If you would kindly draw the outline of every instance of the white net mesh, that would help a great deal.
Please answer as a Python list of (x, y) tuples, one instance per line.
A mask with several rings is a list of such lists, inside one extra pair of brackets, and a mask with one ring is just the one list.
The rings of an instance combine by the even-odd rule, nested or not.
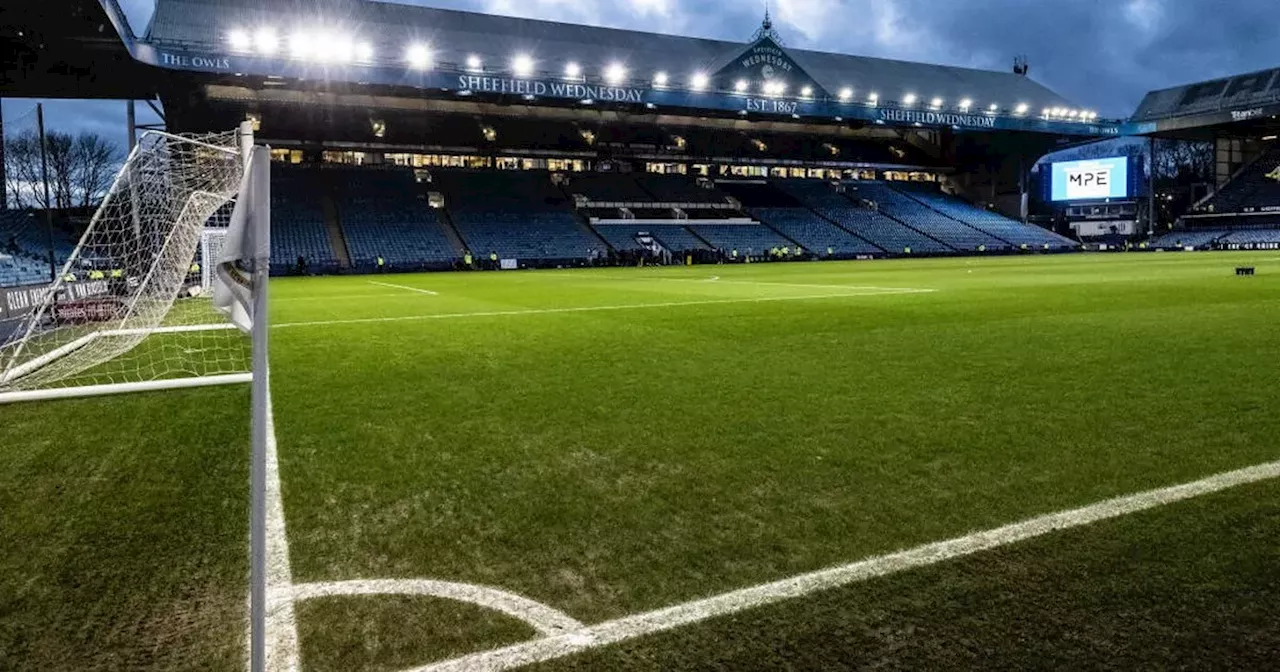
[(118, 384), (249, 372), (251, 351), (247, 339), (214, 310), (202, 276), (216, 264), (202, 253), (210, 251), (207, 232), (227, 227), (244, 168), (235, 133), (185, 137), (152, 132), (145, 134), (122, 169), (55, 284), (8, 335), (0, 334), (0, 393), (51, 388)]

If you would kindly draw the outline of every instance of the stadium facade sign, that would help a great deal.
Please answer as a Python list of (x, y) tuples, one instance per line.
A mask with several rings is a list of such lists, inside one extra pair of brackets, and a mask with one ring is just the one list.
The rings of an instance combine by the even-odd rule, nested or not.
[(829, 97), (829, 93), (795, 61), (783, 47), (770, 37), (764, 36), (749, 45), (713, 75), (711, 80), (722, 90), (732, 90), (735, 82), (741, 80), (785, 83), (788, 91), (795, 93), (808, 89), (810, 97), (817, 99)]
[(645, 103), (646, 91), (640, 88), (605, 86), (557, 81), (506, 78), (471, 75), (458, 75), (456, 85), (458, 91), (502, 94), (545, 96), (583, 100), (589, 99), (614, 102)]
[(983, 128), (992, 129), (996, 128), (996, 120), (993, 116), (977, 114), (960, 114), (956, 113), (879, 108), (879, 119), (886, 122), (899, 123), (916, 123), (924, 125), (941, 126), (952, 126), (972, 128)]
[[(348, 66), (301, 62), (291, 59), (160, 48), (141, 41), (131, 45), (136, 60), (167, 69), (218, 74), (268, 76), (286, 79), (346, 81), (467, 95), (516, 95), (531, 99), (557, 99), (576, 103), (597, 102), (700, 110), (899, 125), (935, 126), (979, 130), (1020, 130), (1086, 136), (1126, 134), (1126, 128), (1105, 124), (1085, 124), (1028, 117), (905, 109), (891, 106), (838, 101), (809, 77), (794, 61), (780, 62), (786, 52), (765, 37), (736, 56), (712, 78), (717, 90), (699, 91), (664, 87), (610, 86), (597, 83), (573, 82), (553, 77), (518, 77), (437, 70), (414, 72), (392, 66)], [(759, 82), (768, 66), (774, 77), (785, 70), (788, 95), (767, 95), (755, 92), (733, 92), (737, 79)], [(744, 72), (744, 62), (753, 72)]]

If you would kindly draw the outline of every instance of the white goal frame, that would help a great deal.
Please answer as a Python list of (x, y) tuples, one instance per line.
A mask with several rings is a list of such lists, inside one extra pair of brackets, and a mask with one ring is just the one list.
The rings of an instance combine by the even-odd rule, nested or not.
[[(248, 371), (210, 375), (193, 375), (152, 380), (53, 387), (0, 392), (0, 405), (22, 402), (100, 396), (175, 389), (183, 389), (251, 383), (254, 378), (251, 365)], [(26, 362), (0, 372), (0, 385), (14, 381), (52, 364), (104, 338), (229, 331), (238, 329), (229, 321), (217, 323), (133, 329), (103, 329), (90, 332)], [(199, 289), (184, 286), (175, 288), (175, 292), (191, 292), (206, 295), (211, 293), (226, 236), (226, 229), (207, 228), (202, 231), (194, 258), (186, 263), (200, 262)], [(126, 160), (109, 189), (107, 198), (99, 208), (85, 233), (49, 288), (47, 296), (56, 297), (67, 288), (65, 277), (74, 271), (76, 263), (99, 218), (145, 143), (139, 142)], [(160, 131), (147, 131), (144, 137), (148, 134), (199, 147), (212, 152), (222, 152), (239, 157), (247, 173), (254, 144), (253, 127), (246, 121), (237, 128), (238, 143), (235, 149), (203, 142), (197, 138), (184, 137)], [(28, 339), (50, 306), (48, 298), (24, 321)], [(193, 193), (191, 199), (214, 195), (199, 191)], [(27, 344), (20, 341), (13, 356), (20, 354)], [(191, 205), (189, 199), (178, 216), (182, 217)], [(126, 316), (135, 309), (131, 301)], [(269, 222), (269, 213), (259, 221)], [(144, 281), (155, 271), (153, 266)], [(269, 230), (260, 233), (269, 237)]]

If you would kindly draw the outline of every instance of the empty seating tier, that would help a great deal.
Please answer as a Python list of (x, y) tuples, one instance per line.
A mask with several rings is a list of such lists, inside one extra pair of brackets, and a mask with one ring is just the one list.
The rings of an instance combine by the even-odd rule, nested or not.
[(880, 211), (921, 232), (957, 250), (969, 252), (981, 250), (993, 251), (1011, 248), (1009, 243), (945, 215), (894, 189), (886, 183), (874, 182), (861, 182), (849, 187), (848, 194), (855, 198), (875, 202)]
[(435, 211), (422, 199), (412, 173), (405, 169), (343, 169), (335, 172), (338, 209), (352, 264), (359, 268), (371, 268), (381, 256), (387, 266), (395, 270), (413, 270), (448, 267), (460, 256), (450, 242)]
[(299, 259), (303, 259), (311, 270), (319, 272), (332, 272), (338, 270), (338, 263), (329, 241), (322, 202), (326, 191), (322, 169), (275, 164), (272, 171), (271, 262), (273, 270), (277, 272), (296, 267)]
[(432, 171), (434, 183), (445, 195), (446, 206), (463, 241), (474, 254), (480, 257), (495, 253), (504, 258), (530, 262), (549, 262), (579, 260), (606, 252), (604, 243), (587, 232), (570, 208), (567, 198), (551, 181), (548, 172)]
[(1078, 247), (1076, 242), (1034, 225), (1028, 225), (976, 206), (956, 197), (942, 193), (935, 185), (915, 183), (894, 183), (893, 188), (944, 215), (1007, 242), (1016, 248), (1063, 250)]
[(707, 241), (715, 248), (727, 253), (735, 249), (744, 255), (759, 255), (774, 247), (794, 246), (794, 244), (766, 226), (755, 224), (704, 224), (690, 227), (694, 232)]

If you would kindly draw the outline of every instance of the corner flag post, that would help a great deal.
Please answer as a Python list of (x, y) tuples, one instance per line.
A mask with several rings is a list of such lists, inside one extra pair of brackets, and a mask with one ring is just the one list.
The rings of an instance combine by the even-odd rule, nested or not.
[(268, 290), (270, 255), (270, 153), (267, 147), (254, 147), (252, 127), (246, 122), (240, 126), (240, 148), (245, 164), (245, 173), (225, 246), (219, 259), (214, 304), (229, 314), (233, 322), (252, 336), (252, 387), (251, 396), (252, 418), (250, 556), (250, 672), (264, 672), (266, 661), (266, 612), (268, 605), (266, 566), (266, 509), (267, 445), (270, 429), (268, 333)]

